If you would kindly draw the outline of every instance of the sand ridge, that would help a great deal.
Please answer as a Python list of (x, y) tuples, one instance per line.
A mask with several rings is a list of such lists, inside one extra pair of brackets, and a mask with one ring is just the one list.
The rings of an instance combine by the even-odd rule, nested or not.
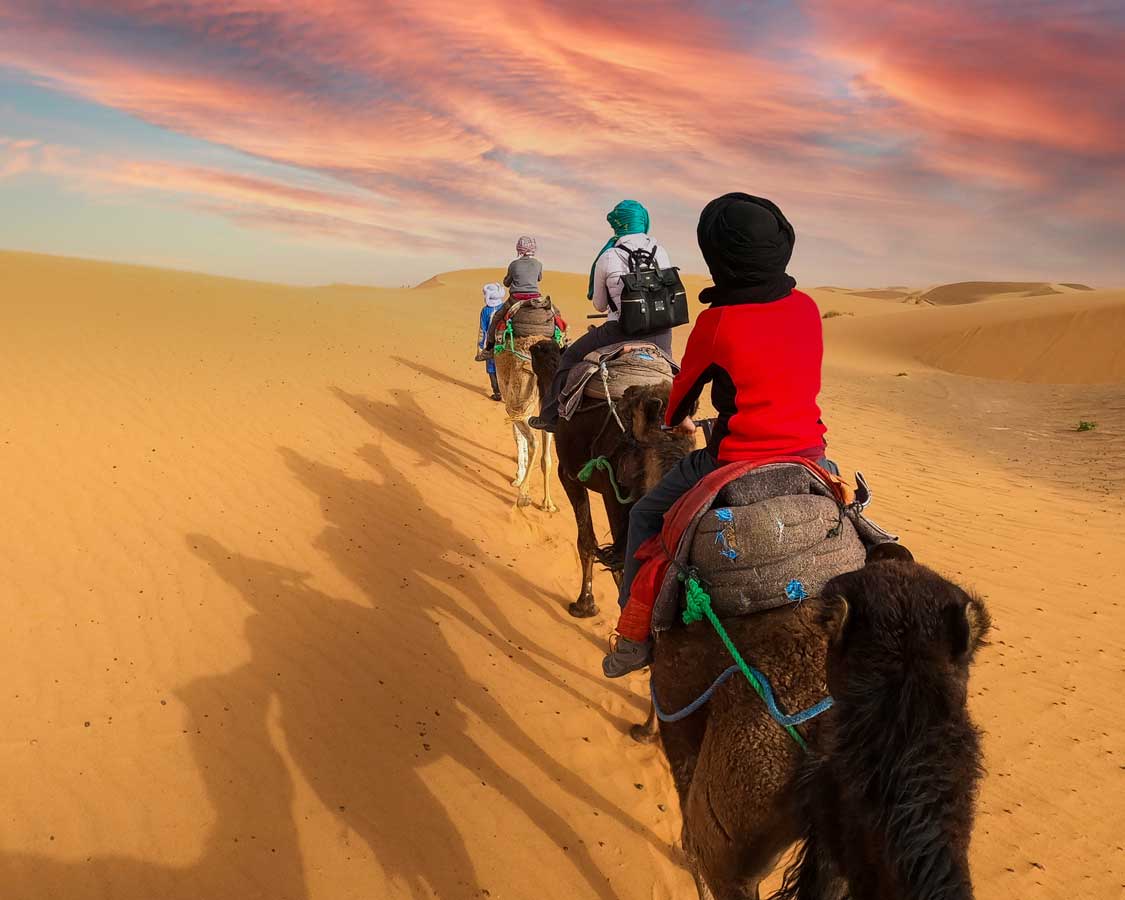
[[(31, 255), (0, 253), (0, 318), (8, 366), (0, 385), (0, 469), (6, 476), (0, 540), (8, 645), (3, 664), (5, 811), (0, 867), (7, 897), (168, 898), (659, 897), (695, 896), (676, 849), (680, 817), (659, 752), (630, 743), (623, 732), (644, 710), (644, 682), (606, 683), (597, 665), (613, 621), (610, 579), (598, 574), (602, 616), (579, 623), (564, 613), (578, 586), (573, 517), (512, 508), (513, 442), (472, 353), (481, 284), (500, 272), (443, 273), (426, 289), (297, 288)], [(1122, 639), (1121, 492), (1070, 473), (1101, 458), (1107, 477), (1125, 470), (1120, 358), (1096, 339), (1125, 309), (1121, 293), (1080, 292), (937, 308), (868, 297), (841, 297), (857, 314), (828, 320), (824, 405), (832, 453), (847, 469), (862, 468), (875, 488), (874, 518), (899, 532), (920, 558), (987, 596), (998, 628), (973, 678), (973, 709), (986, 733), (987, 769), (972, 859), (979, 898), (1114, 897), (1125, 879), (1119, 845), (1125, 812), (1111, 793), (1122, 768)], [(545, 286), (577, 329), (585, 326), (585, 276), (548, 273)], [(1063, 333), (1046, 355), (1087, 383), (1025, 384), (1040, 351), (1033, 335)], [(1085, 403), (1100, 427), (1085, 434), (1070, 429)], [(1001, 352), (1012, 354), (1010, 371), (974, 373)]]

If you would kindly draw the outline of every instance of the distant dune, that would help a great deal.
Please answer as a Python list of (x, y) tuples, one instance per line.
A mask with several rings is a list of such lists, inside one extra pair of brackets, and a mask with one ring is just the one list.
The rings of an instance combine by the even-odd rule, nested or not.
[(1021, 291), (989, 296), (994, 302), (957, 303), (946, 307), (910, 306), (861, 326), (842, 321), (837, 327), (839, 335), (852, 339), (856, 353), (865, 353), (869, 360), (882, 353), (894, 359), (910, 358), (945, 371), (1015, 382), (1077, 384), (1104, 384), (1125, 381), (1125, 291), (1085, 291), (1064, 297), (1056, 293), (1030, 296)]
[(1017, 295), (1024, 297), (1032, 297), (1050, 295), (1060, 293), (1058, 287), (1050, 283), (1036, 282), (999, 282), (980, 281), (945, 284), (932, 288), (919, 295), (919, 300), (935, 305), (961, 305), (1004, 296)]
[(851, 292), (853, 296), (866, 297), (864, 298), (883, 300), (901, 300), (908, 296), (909, 292), (905, 290), (888, 289), (875, 289), (856, 291)]

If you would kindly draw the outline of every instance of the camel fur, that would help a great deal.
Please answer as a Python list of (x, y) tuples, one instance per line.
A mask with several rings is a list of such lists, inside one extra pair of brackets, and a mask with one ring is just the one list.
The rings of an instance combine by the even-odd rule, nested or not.
[(543, 499), (541, 508), (552, 513), (559, 511), (551, 497), (551, 486), (555, 465), (553, 450), (554, 442), (553, 435), (531, 428), (527, 420), (539, 411), (539, 394), (538, 383), (530, 361), (532, 348), (539, 345), (548, 344), (558, 349), (553, 338), (543, 336), (515, 337), (513, 348), (506, 350), (495, 357), (496, 373), (507, 418), (512, 427), (517, 453), (517, 471), (511, 486), (518, 488), (517, 507), (526, 507), (532, 504), (530, 493), (530, 472), (538, 456), (543, 479)]
[[(590, 492), (602, 496), (614, 543), (610, 555), (619, 558), (623, 555), (631, 503), (656, 485), (674, 465), (694, 448), (694, 438), (661, 430), (671, 382), (651, 384), (628, 387), (622, 399), (614, 402), (620, 426), (607, 405), (601, 404), (575, 412), (569, 420), (560, 420), (556, 435), (560, 479), (573, 508), (578, 528), (578, 549), (582, 571), (579, 598), (567, 607), (571, 615), (581, 618), (598, 614), (593, 589), (593, 573), (600, 551), (591, 519)], [(546, 391), (559, 366), (560, 350), (556, 345), (543, 342), (531, 348), (532, 363), (542, 391)], [(619, 502), (606, 472), (598, 470), (586, 482), (579, 481), (578, 474), (590, 459), (604, 455), (612, 466), (620, 489), (630, 502)]]
[[(807, 755), (776, 722), (742, 676), (728, 680), (705, 707), (681, 722), (660, 724), (660, 735), (682, 803), (684, 847), (702, 899), (758, 900), (758, 885), (793, 843), (801, 845), (777, 900), (972, 900), (968, 858), (974, 804), (982, 771), (979, 735), (966, 710), (968, 667), (990, 628), (984, 602), (920, 564), (899, 544), (874, 547), (863, 569), (831, 579), (818, 599), (723, 622), (739, 651), (770, 679), (779, 702), (789, 712), (809, 707), (830, 693), (836, 704), (803, 728), (811, 749)], [(651, 682), (662, 709), (673, 711), (689, 705), (732, 660), (707, 621), (658, 634)]]

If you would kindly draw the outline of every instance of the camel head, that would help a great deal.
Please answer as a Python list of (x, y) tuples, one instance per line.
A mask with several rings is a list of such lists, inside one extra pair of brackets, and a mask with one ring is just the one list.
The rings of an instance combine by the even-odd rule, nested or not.
[(664, 382), (659, 384), (634, 386), (627, 389), (616, 407), (627, 433), (615, 460), (619, 480), (636, 496), (640, 496), (652, 489), (674, 465), (695, 449), (695, 438), (662, 430), (671, 384)]
[[(969, 900), (973, 897), (968, 864), (968, 849), (978, 785), (982, 774), (980, 737), (967, 711), (968, 668), (989, 630), (990, 620), (982, 600), (914, 560), (906, 549), (890, 543), (873, 549), (864, 568), (832, 579), (823, 590), (821, 622), (828, 636), (827, 682), (835, 704), (821, 724), (803, 798), (814, 830), (806, 842), (805, 857), (831, 852), (836, 869), (851, 887), (851, 896)], [(806, 860), (810, 871), (824, 870), (825, 860)], [(823, 797), (833, 797), (831, 813), (819, 802)], [(792, 877), (782, 897), (795, 897)], [(839, 835), (831, 847), (820, 839), (829, 834)]]
[(963, 690), (973, 656), (986, 637), (991, 621), (982, 600), (931, 570), (916, 563), (910, 551), (898, 543), (885, 543), (872, 548), (864, 568), (835, 578), (824, 587), (825, 609), (823, 621), (830, 637), (828, 666), (829, 688), (834, 693), (847, 693), (851, 679), (866, 680), (876, 671), (886, 673), (891, 667), (904, 676), (913, 671), (924, 673)]
[(531, 358), (532, 371), (535, 375), (540, 398), (548, 393), (552, 381), (559, 367), (562, 353), (561, 348), (552, 340), (543, 340), (533, 344), (529, 351)]

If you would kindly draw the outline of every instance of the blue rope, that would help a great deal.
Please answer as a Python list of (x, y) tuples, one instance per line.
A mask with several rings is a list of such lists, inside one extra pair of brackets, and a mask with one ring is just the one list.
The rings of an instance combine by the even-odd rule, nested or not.
[[(791, 715), (783, 714), (778, 706), (770, 683), (764, 674), (754, 668), (750, 667), (763, 689), (762, 697), (770, 714), (778, 724), (784, 727), (792, 727), (804, 724), (831, 708), (833, 704), (833, 698), (827, 697), (807, 709)], [(650, 679), (650, 692), (656, 716), (661, 722), (678, 722), (698, 711), (710, 700), (718, 688), (734, 674), (740, 671), (739, 665), (732, 665), (722, 673), (701, 696), (684, 708), (674, 713), (664, 713), (657, 700), (655, 688)]]

